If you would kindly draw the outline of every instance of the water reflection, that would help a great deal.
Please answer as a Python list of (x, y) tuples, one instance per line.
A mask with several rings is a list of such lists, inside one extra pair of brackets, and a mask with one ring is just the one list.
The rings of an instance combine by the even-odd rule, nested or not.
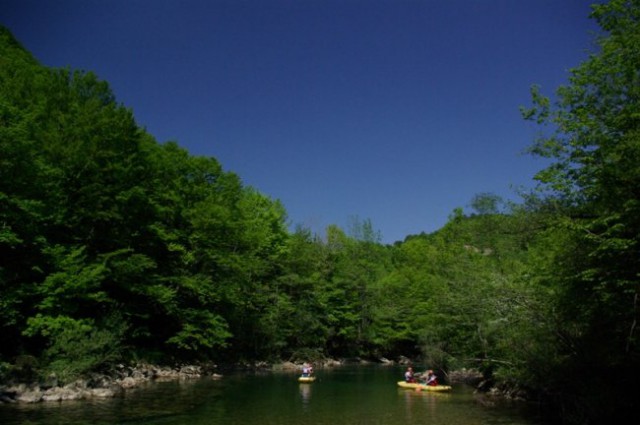
[(307, 408), (310, 401), (312, 388), (312, 384), (310, 383), (300, 383), (299, 386), (299, 390), (302, 401), (303, 408)]
[(439, 404), (446, 403), (446, 400), (450, 398), (451, 394), (447, 393), (404, 389), (398, 389), (398, 392), (404, 400), (406, 419), (413, 420), (423, 420), (427, 418), (432, 421), (436, 419), (438, 415), (437, 410)]
[(0, 405), (0, 424), (5, 425), (112, 425), (117, 424), (154, 425), (288, 425), (416, 425), (531, 425), (537, 422), (526, 419), (513, 409), (487, 410), (472, 401), (472, 390), (455, 387), (451, 393), (441, 393), (409, 390), (396, 387), (397, 370), (371, 367), (344, 368), (323, 371), (323, 380), (315, 383), (299, 383), (295, 376), (285, 374), (229, 375), (220, 381), (204, 380), (155, 383), (113, 399), (31, 405)]

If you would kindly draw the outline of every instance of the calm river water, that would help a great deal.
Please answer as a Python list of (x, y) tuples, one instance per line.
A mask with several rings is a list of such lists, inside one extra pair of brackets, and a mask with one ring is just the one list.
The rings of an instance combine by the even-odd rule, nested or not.
[(78, 424), (195, 425), (353, 425), (357, 424), (386, 425), (426, 424), (437, 425), (540, 425), (533, 415), (514, 405), (489, 408), (483, 407), (474, 401), (472, 390), (464, 385), (454, 386), (450, 393), (432, 393), (401, 389), (395, 383), (402, 378), (402, 369), (395, 367), (368, 366), (346, 367), (316, 370), (317, 381), (307, 384), (298, 383), (295, 373), (231, 374), (218, 381), (207, 379), (151, 383), (141, 388), (128, 391), (124, 396), (113, 399), (28, 405), (0, 405), (0, 425), (48, 425), (55, 424), (74, 425)]

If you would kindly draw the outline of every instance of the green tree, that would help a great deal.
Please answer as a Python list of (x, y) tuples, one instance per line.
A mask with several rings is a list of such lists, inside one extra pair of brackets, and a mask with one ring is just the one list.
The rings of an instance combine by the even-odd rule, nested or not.
[(44, 200), (47, 195), (45, 168), (38, 154), (38, 143), (33, 136), (33, 130), (38, 122), (36, 105), (43, 101), (43, 88), (48, 74), (6, 29), (0, 26), (0, 324), (0, 359), (10, 359), (24, 350), (24, 338), (20, 335), (32, 310), (37, 282), (43, 279), (46, 267), (46, 255), (42, 252), (48, 241), (42, 231), (42, 225), (48, 221), (49, 211)]
[(471, 202), (471, 206), (476, 213), (481, 215), (494, 214), (499, 214), (501, 206), (504, 202), (501, 197), (495, 194), (491, 193), (482, 193), (474, 196)]
[[(593, 418), (611, 418), (629, 411), (638, 395), (637, 387), (631, 378), (640, 372), (638, 333), (640, 282), (640, 258), (637, 254), (640, 246), (640, 164), (640, 1), (613, 0), (608, 3), (593, 6), (593, 15), (604, 32), (596, 41), (600, 49), (572, 71), (568, 85), (557, 89), (557, 101), (552, 102), (534, 87), (533, 94), (534, 107), (523, 111), (526, 118), (552, 126), (556, 131), (540, 138), (531, 148), (531, 153), (553, 159), (553, 163), (536, 176), (549, 197), (557, 199), (564, 217), (560, 222), (571, 237), (567, 252), (560, 251), (553, 261), (556, 267), (557, 310), (561, 312), (562, 323), (557, 332), (564, 337), (562, 343), (558, 342), (558, 355), (566, 356), (566, 361), (559, 365), (551, 384), (560, 388), (567, 398), (560, 403), (579, 404), (572, 412), (581, 412)], [(587, 389), (596, 387), (607, 388), (612, 397), (600, 397)], [(612, 375), (617, 376), (615, 389), (609, 383)], [(594, 367), (606, 373), (593, 374)], [(567, 386), (566, 382), (580, 383)]]
[[(4, 360), (26, 351), (42, 355), (52, 368), (59, 356), (69, 360), (55, 367), (77, 373), (101, 366), (121, 354), (162, 358), (212, 358), (231, 343), (236, 350), (244, 351), (267, 333), (261, 326), (271, 284), (277, 277), (286, 236), (284, 207), (242, 184), (237, 175), (224, 171), (214, 158), (191, 157), (174, 143), (159, 144), (136, 125), (132, 112), (117, 103), (107, 84), (91, 73), (41, 67), (3, 27), (0, 31), (0, 227), (0, 316), (2, 324), (0, 356)], [(72, 343), (92, 334), (94, 343), (73, 352)]]
[(269, 322), (274, 330), (274, 340), (280, 354), (286, 358), (305, 360), (310, 352), (314, 352), (318, 355), (327, 355), (326, 344), (329, 333), (329, 326), (321, 289), (326, 287), (329, 276), (330, 266), (326, 247), (322, 240), (308, 229), (298, 226), (287, 240), (287, 253), (282, 262), (283, 274), (277, 279), (272, 293), (273, 305)]

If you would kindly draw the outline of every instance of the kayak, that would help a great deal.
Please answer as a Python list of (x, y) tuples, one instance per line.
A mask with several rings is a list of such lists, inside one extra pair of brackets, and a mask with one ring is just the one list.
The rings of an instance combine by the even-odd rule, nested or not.
[(307, 377), (300, 376), (298, 379), (299, 382), (311, 382), (315, 381), (316, 377), (315, 376), (311, 376)]
[(397, 383), (399, 387), (411, 389), (415, 389), (417, 391), (437, 391), (435, 392), (450, 391), (452, 386), (446, 385), (438, 385), (432, 386), (419, 383), (410, 383), (403, 381), (398, 381)]

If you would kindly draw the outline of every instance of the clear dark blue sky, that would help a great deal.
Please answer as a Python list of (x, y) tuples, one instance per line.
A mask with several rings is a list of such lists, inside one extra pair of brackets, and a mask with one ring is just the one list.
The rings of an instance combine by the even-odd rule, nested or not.
[(533, 185), (532, 177), (544, 164), (522, 152), (533, 140), (538, 129), (521, 119), (518, 106), (529, 104), (529, 87), (538, 83), (548, 95), (567, 82), (568, 70), (583, 61), (591, 48), (596, 24), (588, 18), (592, 1), (580, 0), (89, 0), (0, 0), (0, 20), (43, 65), (92, 71), (110, 84), (119, 102), (132, 109), (137, 121), (161, 142), (175, 140), (194, 155), (214, 156), (226, 170), (236, 172), (245, 183), (285, 205), (291, 225), (302, 224), (321, 234), (329, 223), (348, 228), (350, 218), (370, 219), (387, 244), (410, 235), (439, 229), (457, 206), (467, 209), (474, 194), (489, 192), (518, 201), (514, 188)]

